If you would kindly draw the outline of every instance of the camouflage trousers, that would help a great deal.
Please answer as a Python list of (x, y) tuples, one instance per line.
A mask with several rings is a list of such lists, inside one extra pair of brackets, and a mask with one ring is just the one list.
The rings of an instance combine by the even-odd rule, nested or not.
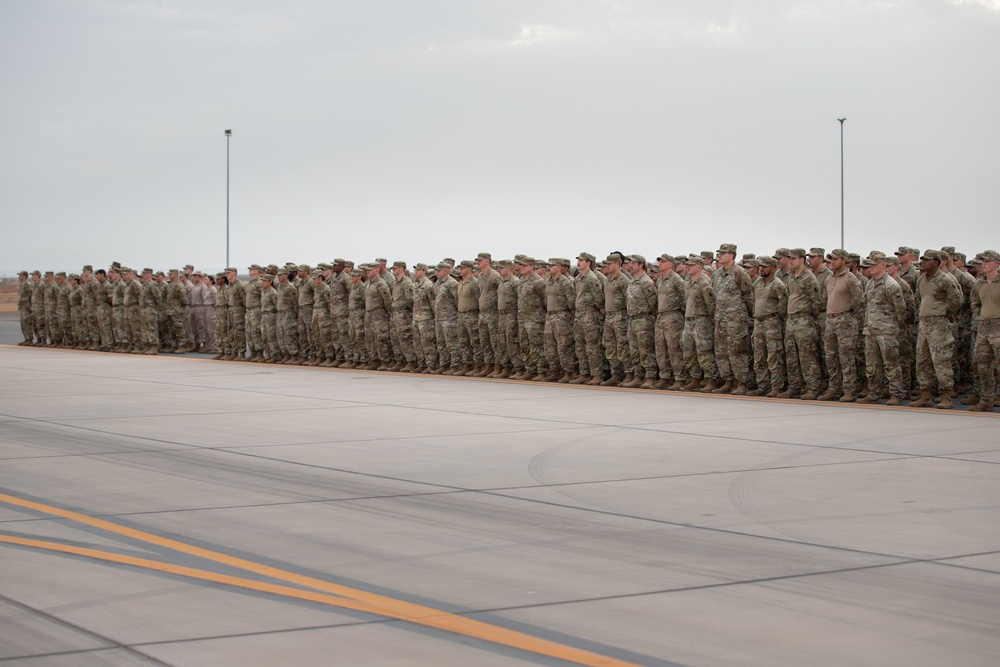
[(824, 343), (827, 367), (829, 372), (829, 391), (841, 392), (845, 395), (854, 393), (857, 389), (857, 362), (856, 358), (857, 340), (859, 334), (857, 318), (851, 310), (835, 314), (828, 314)]
[(488, 365), (497, 363), (499, 340), (500, 335), (499, 326), (499, 313), (496, 311), (480, 310), (478, 320), (480, 346), (482, 350), (483, 362)]
[(386, 364), (391, 361), (390, 350), (389, 315), (384, 309), (378, 308), (365, 312), (365, 338), (368, 355), (371, 362), (379, 362)]
[(159, 327), (159, 313), (154, 308), (143, 308), (140, 313), (141, 333), (144, 346), (158, 348), (160, 344)]
[(610, 369), (613, 374), (631, 373), (633, 369), (629, 353), (628, 334), (628, 321), (624, 311), (610, 311), (606, 313), (602, 339), (606, 357), (609, 363)]
[(97, 319), (96, 305), (85, 306), (85, 320), (87, 340), (91, 346), (100, 345), (100, 328)]
[(822, 371), (817, 322), (810, 314), (794, 314), (787, 319), (784, 339), (785, 357), (787, 368), (788, 392), (793, 395), (800, 394), (804, 385), (807, 392), (818, 395), (822, 381)]
[(217, 324), (217, 316), (216, 307), (209, 305), (202, 306), (202, 313), (200, 318), (202, 329), (203, 341), (210, 351), (218, 351)]
[(333, 343), (337, 360), (346, 360), (350, 358), (351, 343), (349, 330), (350, 312), (339, 305), (331, 309), (331, 319)]
[(980, 402), (993, 406), (997, 396), (997, 372), (1000, 367), (1000, 318), (990, 318), (979, 321), (974, 354), (974, 360), (976, 375), (978, 379)]
[(499, 324), (497, 354), (497, 363), (506, 366), (510, 366), (514, 369), (519, 371), (524, 369), (525, 365), (520, 352), (519, 329), (519, 324), (516, 311), (511, 310), (499, 313)]
[(438, 318), (434, 321), (436, 342), (439, 361), (439, 368), (458, 368), (462, 363), (462, 351), (458, 335), (458, 322), (457, 318)]
[(714, 354), (714, 326), (710, 317), (705, 316), (686, 318), (681, 340), (684, 362), (693, 378), (716, 379), (720, 376)]
[(826, 363), (825, 350), (826, 316), (826, 312), (821, 312), (816, 320), (817, 328), (817, 348), (819, 363), (821, 382), (821, 386), (826, 386), (829, 382), (829, 374)]
[(629, 354), (634, 375), (651, 379), (655, 379), (657, 375), (657, 365), (655, 353), (655, 322), (653, 314), (640, 314), (629, 317), (627, 338), (629, 343)]
[(298, 337), (298, 324), (296, 311), (290, 309), (285, 311), (277, 310), (277, 341), (279, 350), (284, 357), (286, 355), (295, 356), (299, 354)]
[(575, 346), (573, 336), (573, 313), (568, 310), (546, 312), (544, 330), (544, 350), (547, 364), (550, 372), (556, 372), (561, 369), (564, 373), (575, 373), (576, 363)]
[(232, 354), (238, 357), (244, 357), (246, 353), (246, 314), (245, 309), (239, 306), (231, 306), (229, 310), (229, 330), (230, 342), (229, 346)]
[(348, 355), (348, 360), (358, 363), (368, 363), (368, 355), (366, 343), (365, 312), (360, 309), (350, 310), (349, 319), (349, 328), (350, 352)]
[(198, 305), (188, 304), (185, 308), (185, 329), (187, 336), (187, 344), (196, 346), (203, 342), (198, 338), (199, 328), (199, 310), (203, 307)]
[(19, 313), (20, 323), (22, 335), (25, 341), (32, 341), (34, 336), (33, 323), (33, 318), (31, 310), (27, 308), (20, 308)]
[(252, 307), (246, 309), (246, 337), (251, 356), (258, 354), (264, 350), (262, 324), (261, 319), (262, 315), (260, 307)]
[[(141, 319), (140, 308), (136, 305), (125, 306), (125, 316), (126, 338), (130, 350), (144, 347), (142, 336)], [(82, 313), (74, 313), (74, 317), (81, 321), (78, 340), (82, 341), (83, 332), (82, 331), (83, 321)]]
[(112, 308), (110, 304), (101, 304), (96, 311), (96, 316), (98, 337), (100, 348), (109, 350), (113, 348), (114, 342), (112, 326)]
[(573, 322), (573, 335), (579, 368), (579, 372), (584, 375), (593, 377), (602, 375), (604, 366), (604, 353), (601, 346), (600, 313), (594, 308), (581, 311), (576, 311)]
[(903, 378), (900, 362), (899, 334), (871, 333), (864, 333), (865, 349), (865, 365), (869, 391), (881, 393), (882, 377), (888, 384), (889, 392), (892, 397), (902, 400), (909, 397), (904, 392)]
[(313, 356), (324, 359), (331, 358), (334, 356), (332, 321), (328, 310), (324, 308), (313, 308), (311, 327), (314, 344), (315, 346)]
[[(40, 308), (32, 309), (32, 315), (33, 337), (40, 343), (44, 344), (48, 342), (48, 333), (46, 323), (46, 315), (44, 309)], [(89, 334), (87, 340), (89, 343)]]
[(73, 326), (72, 316), (70, 312), (60, 312), (58, 315), (62, 339), (65, 345), (72, 345), (77, 342)]
[(310, 357), (314, 355), (315, 349), (315, 344), (313, 338), (312, 325), (313, 305), (300, 305), (298, 308), (298, 314), (297, 323), (299, 355), (303, 357)]
[(518, 315), (518, 327), (520, 350), (521, 355), (524, 361), (526, 371), (534, 374), (546, 372), (546, 365), (544, 351), (544, 319), (537, 317), (531, 317)]
[(655, 352), (660, 379), (682, 381), (688, 379), (689, 375), (684, 364), (682, 345), (681, 341), (684, 327), (684, 316), (682, 311), (659, 312), (656, 319), (654, 340)]
[(59, 326), (59, 320), (54, 307), (50, 310), (46, 309), (46, 324), (47, 334), (50, 341), (55, 344), (61, 344), (62, 341), (61, 330)]
[(909, 394), (914, 385), (915, 373), (915, 357), (916, 339), (915, 335), (916, 331), (913, 324), (908, 323), (901, 327), (899, 335), (900, 357), (901, 379), (905, 396)]
[(416, 363), (416, 355), (412, 330), (413, 326), (413, 311), (408, 309), (393, 309), (391, 316), (391, 336), (393, 347), (397, 352), (395, 357), (397, 361), (412, 365)]
[(216, 327), (215, 327), (217, 343), (222, 353), (229, 354), (232, 352), (231, 346), (229, 316), (229, 306), (217, 306), (215, 311), (216, 317)]
[(183, 310), (171, 309), (165, 310), (166, 331), (167, 335), (163, 343), (170, 348), (176, 348), (181, 347), (185, 344), (186, 336), (184, 331)]
[(458, 312), (458, 335), (462, 353), (462, 363), (481, 365), (483, 361), (483, 351), (480, 343), (479, 326), (479, 311)]
[(435, 332), (435, 323), (433, 319), (414, 319), (412, 325), (412, 334), (416, 359), (419, 366), (434, 369), (439, 366), (437, 344)]
[(865, 314), (863, 309), (856, 314), (858, 332), (855, 357), (857, 370), (856, 374), (859, 383), (858, 388), (862, 385), (866, 376), (866, 367), (865, 360), (866, 356), (864, 334), (863, 336)]
[[(73, 308), (71, 317), (74, 342), (78, 344), (86, 342), (85, 335), (85, 317), (83, 312), (78, 308)], [(138, 322), (139, 322), (138, 308), (136, 308), (135, 321), (136, 319), (135, 330), (137, 332), (134, 347), (141, 347), (141, 340), (138, 333), (140, 329)]]
[(715, 323), (715, 354), (720, 376), (723, 380), (730, 380), (735, 379), (737, 383), (745, 385), (749, 380), (750, 372), (750, 355), (751, 345), (749, 335), (749, 319), (745, 314), (737, 313), (720, 314)]
[(112, 308), (112, 334), (116, 348), (127, 348), (129, 343), (127, 333), (125, 309), (124, 305), (119, 305)]
[[(951, 391), (954, 387), (954, 373), (952, 363), (955, 345), (951, 322), (944, 316), (926, 316), (920, 318), (918, 329), (916, 352), (916, 365), (917, 379), (921, 390), (933, 389), (933, 385), (936, 379), (940, 391)], [(982, 335), (982, 322), (980, 322), (980, 335)]]
[(752, 345), (754, 361), (754, 367), (758, 389), (767, 390), (779, 390), (784, 389), (786, 384), (784, 336), (782, 321), (778, 316), (774, 315), (764, 318), (756, 318), (752, 338)]
[(972, 374), (971, 361), (971, 324), (965, 312), (959, 314), (958, 320), (953, 323), (953, 333), (955, 340), (955, 353), (953, 359), (953, 372), (956, 384), (965, 384), (970, 382)]
[(283, 356), (278, 341), (278, 319), (276, 311), (262, 311), (260, 316), (261, 322), (261, 335), (262, 353), (266, 359), (281, 359)]

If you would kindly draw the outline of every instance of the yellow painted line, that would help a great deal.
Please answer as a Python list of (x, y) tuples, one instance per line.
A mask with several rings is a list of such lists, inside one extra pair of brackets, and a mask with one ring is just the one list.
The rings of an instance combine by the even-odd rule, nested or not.
[(71, 511), (0, 493), (0, 501), (59, 517), (246, 571), (333, 594), (329, 595), (214, 573), (160, 562), (74, 546), (0, 535), (1, 542), (71, 553), (220, 583), (362, 611), (417, 624), (582, 665), (594, 667), (638, 667), (632, 663), (593, 653), (447, 612), (302, 575), (195, 546)]

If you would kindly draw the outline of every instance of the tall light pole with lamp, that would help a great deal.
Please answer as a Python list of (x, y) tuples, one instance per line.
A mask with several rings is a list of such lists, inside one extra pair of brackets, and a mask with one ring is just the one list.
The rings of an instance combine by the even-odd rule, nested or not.
[(841, 240), (840, 247), (845, 249), (844, 222), (844, 123), (847, 118), (839, 118), (841, 139)]
[(229, 194), (230, 186), (230, 141), (232, 134), (232, 129), (226, 129), (225, 134), (227, 142), (227, 164), (226, 187), (226, 268), (230, 266), (229, 240), (230, 236), (229, 230), (230, 226), (229, 222), (230, 212), (230, 198)]

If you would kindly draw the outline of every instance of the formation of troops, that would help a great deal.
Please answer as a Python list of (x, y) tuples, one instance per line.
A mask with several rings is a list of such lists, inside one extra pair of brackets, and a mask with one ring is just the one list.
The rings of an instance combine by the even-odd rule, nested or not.
[(738, 254), (735, 244), (722, 244), (716, 253), (661, 255), (649, 263), (643, 255), (612, 252), (602, 262), (584, 251), (574, 261), (556, 257), (545, 261), (522, 255), (495, 262), (487, 252), (460, 262), (447, 258), (432, 266), (382, 260), (356, 266), (343, 258), (317, 265), (249, 266), (249, 281), (239, 280), (236, 267), (211, 276), (194, 270), (138, 271), (115, 262), (108, 270), (84, 266), (80, 274), (21, 272), (18, 304), (25, 345), (141, 354), (206, 352), (224, 360), (537, 381), (816, 400), (950, 408), (959, 394), (972, 411), (993, 411), (997, 404), (997, 379), (1000, 362), (1000, 254), (988, 249), (969, 261), (952, 247), (923, 252), (906, 246), (889, 255), (874, 250), (866, 258), (840, 250), (780, 248), (772, 255)]

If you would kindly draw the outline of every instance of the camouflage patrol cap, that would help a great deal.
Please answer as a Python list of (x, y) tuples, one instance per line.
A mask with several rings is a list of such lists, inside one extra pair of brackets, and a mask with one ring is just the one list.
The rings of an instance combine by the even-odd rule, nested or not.
[(224, 270), (228, 273), (238, 273), (238, 269), (235, 267), (228, 267)]
[(941, 248), (941, 252), (950, 255), (954, 255), (955, 253), (955, 247), (953, 246), (945, 246)]
[(545, 260), (537, 259), (534, 262), (534, 266), (537, 270), (538, 269), (546, 268), (547, 264), (546, 264)]
[(556, 257), (552, 257), (554, 258), (549, 258), (547, 262), (546, 263), (547, 266), (561, 266), (561, 259)]
[(349, 260), (345, 260), (344, 263), (344, 267), (347, 268), (354, 268), (355, 264), (353, 261)]
[(650, 273), (659, 274), (661, 271), (658, 263), (655, 263), (649, 266)]
[(262, 267), (260, 265), (256, 264), (252, 264), (247, 268), (250, 270), (254, 270), (261, 271)]
[(449, 263), (442, 261), (435, 266), (436, 270), (449, 270), (450, 272), (451, 267)]
[(617, 253), (612, 253), (605, 259), (605, 263), (621, 263), (624, 259)]
[(18, 274), (19, 277), (26, 276), (30, 275), (29, 274), (28, 271), (24, 270), (21, 270)]
[(284, 267), (277, 269), (276, 275), (289, 275), (289, 269), (285, 267)]
[(347, 263), (346, 262), (343, 258), (335, 258), (333, 261), (333, 266), (343, 266)]
[(927, 249), (920, 258), (922, 260), (929, 259), (936, 260), (940, 262), (943, 261), (942, 253), (940, 251), (932, 249)]
[(309, 273), (309, 277), (315, 279), (319, 278), (323, 278), (323, 276), (322, 271), (318, 270), (319, 269), (314, 269)]
[(690, 255), (685, 262), (685, 264), (690, 265), (704, 266), (705, 262), (703, 257), (699, 255)]
[(714, 261), (716, 253), (709, 251), (703, 251), (699, 254), (704, 260)]
[(887, 266), (899, 266), (900, 262), (899, 258), (895, 254), (886, 256), (886, 262)]
[(143, 274), (151, 274), (153, 273), (153, 269), (148, 267), (144, 267), (142, 271)]
[(760, 268), (761, 264), (758, 258), (753, 258), (740, 262), (740, 266), (741, 266), (745, 269)]
[(168, 270), (168, 274), (172, 275), (174, 274), (178, 274), (181, 272), (177, 269), (173, 268)]
[(520, 263), (520, 260), (524, 259), (526, 256), (523, 254), (519, 254), (514, 255), (514, 260), (512, 260), (516, 263)]
[(870, 258), (866, 257), (866, 258), (860, 260), (859, 262), (860, 268), (866, 269), (870, 268), (874, 265)]
[(979, 254), (980, 261), (989, 262), (996, 261), (1000, 262), (1000, 254), (995, 250), (986, 250)]
[(744, 261), (756, 259), (756, 255), (753, 253), (744, 253), (742, 257), (741, 261)]
[(262, 282), (273, 282), (274, 276), (268, 273), (264, 273), (261, 277)]
[(135, 273), (134, 269), (133, 269), (129, 267), (121, 267), (121, 269), (120, 269), (122, 273)]
[(473, 268), (474, 264), (472, 260), (462, 260), (459, 265), (462, 268)]
[(563, 266), (567, 267), (571, 267), (572, 264), (569, 258), (560, 258), (560, 264)]
[(452, 266), (456, 265), (456, 261), (454, 258), (448, 257), (444, 257), (441, 261), (447, 263)]
[[(199, 271), (193, 271), (191, 275), (193, 277), (203, 277), (203, 273)], [(127, 271), (126, 269), (122, 269), (122, 271)]]
[(788, 251), (787, 257), (792, 258), (805, 258), (807, 254), (804, 248), (793, 248)]
[(80, 279), (80, 275), (75, 273), (70, 273), (68, 276), (69, 279), (74, 280), (78, 280)]
[(327, 270), (331, 268), (331, 265), (326, 263), (318, 263), (317, 265), (317, 269), (321, 271)]
[(825, 257), (825, 249), (820, 247), (814, 247), (809, 250), (808, 256), (812, 257), (813, 256)]
[[(364, 272), (366, 272), (372, 269), (373, 265), (372, 265), (368, 263), (362, 263), (355, 267)], [(374, 268), (377, 268), (377, 265), (375, 265), (374, 264)]]
[(418, 263), (413, 266), (415, 271), (427, 271), (428, 269), (428, 265), (424, 263)]
[(645, 265), (647, 263), (645, 257), (639, 254), (632, 254), (631, 257), (633, 262), (635, 262), (640, 263)]
[(304, 272), (310, 272), (312, 269), (309, 265), (305, 264), (300, 264), (296, 269), (300, 272), (306, 271)]
[(776, 249), (773, 255), (774, 259), (784, 258), (788, 258), (790, 255), (790, 248), (781, 247), (781, 248)]
[(110, 268), (114, 269), (118, 269), (121, 265), (120, 262), (116, 261), (112, 261)]
[(854, 263), (860, 263), (861, 259), (861, 258), (860, 254), (856, 253), (849, 253), (848, 257), (848, 261)]
[(354, 276), (363, 276), (365, 272), (365, 270), (359, 267), (351, 269), (351, 275)]
[(273, 264), (270, 264), (266, 266), (267, 270), (267, 271), (273, 273), (277, 271), (278, 269), (277, 265)]
[(849, 254), (846, 250), (838, 248), (830, 252), (827, 256), (827, 260), (838, 259), (842, 259), (846, 260), (849, 259)]
[(736, 244), (722, 243), (724, 244), (720, 244), (720, 247), (717, 252), (721, 254), (722, 253), (729, 253), (735, 255), (737, 252), (737, 248)]
[(44, 275), (47, 276), (54, 276), (54, 271), (50, 270), (46, 270)]
[(511, 268), (513, 265), (513, 261), (509, 259), (502, 259), (497, 262), (497, 268)]
[(161, 270), (162, 271), (157, 271), (155, 274), (156, 277), (166, 277), (166, 274)]
[(63, 278), (67, 277), (67, 276), (66, 272), (57, 272), (56, 274), (55, 272), (55, 277), (63, 277)]
[(82, 266), (82, 271), (84, 272), (93, 271), (93, 266), (89, 264)]
[(953, 254), (955, 261), (959, 261), (964, 262), (968, 259), (965, 253), (958, 252), (953, 253)]
[(191, 269), (193, 272), (194, 266), (195, 265), (189, 264), (188, 264), (184, 266), (185, 271), (186, 270)]
[(285, 267), (289, 269), (293, 269), (297, 270), (298, 264), (295, 262), (286, 262)]
[(656, 260), (660, 262), (665, 262), (676, 263), (674, 256), (666, 253), (662, 253)]
[(220, 272), (216, 273), (216, 279), (223, 279), (227, 277), (226, 272), (222, 271), (224, 272)]
[(581, 259), (586, 260), (591, 262), (592, 264), (596, 262), (596, 258), (593, 254), (586, 252), (582, 252), (575, 258), (579, 260)]
[(480, 260), (487, 260), (492, 261), (492, 257), (491, 253), (485, 252), (480, 252), (477, 256), (477, 261)]
[(393, 262), (393, 268), (401, 268), (405, 269), (407, 266), (405, 261), (399, 260)]
[(754, 260), (760, 267), (777, 267), (777, 262), (775, 258), (771, 256), (766, 255), (762, 255)]
[(874, 251), (868, 256), (867, 260), (874, 266), (876, 264), (886, 262), (887, 258), (885, 254), (878, 251)]

